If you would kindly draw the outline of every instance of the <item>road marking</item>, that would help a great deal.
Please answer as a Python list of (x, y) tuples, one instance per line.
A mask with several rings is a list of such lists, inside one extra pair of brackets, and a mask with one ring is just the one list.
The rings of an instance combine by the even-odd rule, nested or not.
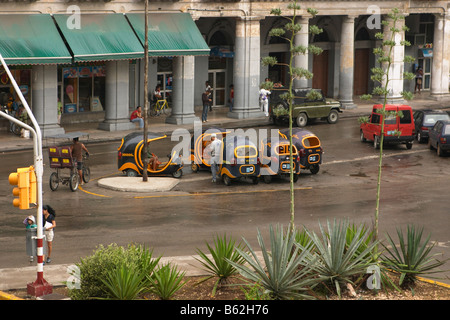
[[(288, 189), (272, 189), (268, 190), (266, 189), (265, 190), (261, 190), (239, 191), (217, 192), (202, 192), (195, 193), (173, 194), (160, 195), (142, 196), (137, 196), (133, 197), (136, 199), (151, 198), (172, 197), (183, 197), (198, 196), (221, 195), (242, 194), (270, 192), (291, 191)], [(294, 188), (294, 190), (310, 190), (313, 188), (311, 187), (303, 187), (299, 188)]]
[(102, 197), (112, 198), (111, 197), (111, 196), (104, 195), (98, 194), (91, 192), (90, 192), (86, 190), (80, 186), (77, 188), (84, 192), (88, 194), (97, 196)]
[[(338, 164), (359, 161), (370, 160), (375, 159), (379, 159), (379, 155), (370, 155), (372, 156), (368, 156), (351, 159), (343, 160), (337, 160), (324, 163), (322, 165)], [(383, 154), (383, 158), (386, 158), (398, 156), (407, 154), (411, 154), (423, 152), (429, 152), (429, 150), (416, 150), (412, 151), (406, 151), (390, 154)]]

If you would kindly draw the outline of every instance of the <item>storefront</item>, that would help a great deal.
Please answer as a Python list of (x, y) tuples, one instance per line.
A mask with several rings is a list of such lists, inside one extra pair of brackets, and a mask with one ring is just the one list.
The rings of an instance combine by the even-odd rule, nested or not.
[[(26, 101), (30, 104), (31, 98), (31, 76), (32, 72), (31, 68), (25, 67), (17, 67), (9, 69), (10, 70), (20, 89)], [(0, 66), (0, 103), (2, 107), (8, 105), (9, 99), (11, 96), (14, 102), (19, 100), (16, 94), (11, 82), (5, 70)]]
[(101, 64), (97, 65), (73, 66), (68, 67), (64, 66), (58, 68), (58, 96), (63, 106), (63, 113), (90, 112), (103, 111), (105, 107), (105, 88), (106, 66)]

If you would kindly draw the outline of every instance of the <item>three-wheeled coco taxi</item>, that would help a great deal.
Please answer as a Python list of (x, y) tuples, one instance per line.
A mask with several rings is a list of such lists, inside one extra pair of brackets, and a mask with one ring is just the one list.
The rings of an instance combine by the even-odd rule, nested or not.
[(226, 135), (230, 131), (220, 128), (216, 128), (214, 127), (209, 129), (203, 130), (201, 134), (197, 135), (193, 135), (191, 139), (190, 152), (191, 152), (190, 156), (192, 172), (196, 173), (202, 169), (210, 170), (211, 166), (209, 162), (209, 156), (207, 152), (205, 152), (211, 142), (211, 136), (214, 132), (218, 139), (222, 140)]
[[(124, 137), (118, 149), (118, 170), (123, 172), (129, 177), (135, 177), (143, 174), (143, 170), (144, 166), (143, 162), (144, 134), (140, 132), (133, 132)], [(164, 162), (158, 162), (154, 169), (151, 162), (147, 165), (147, 175), (158, 176), (171, 175), (175, 178), (181, 178), (182, 174), (183, 163), (180, 157), (174, 149), (168, 157), (168, 161)], [(168, 137), (166, 135), (149, 132), (147, 138), (149, 158), (152, 158), (151, 143)]]
[[(304, 170), (309, 170), (312, 174), (316, 174), (319, 172), (322, 161), (323, 150), (319, 138), (313, 133), (307, 130), (299, 128), (292, 128), (292, 140), (293, 144), (296, 148), (299, 156), (300, 168)], [(289, 141), (290, 134), (289, 133), (289, 129), (283, 129), (278, 131), (281, 137)]]
[[(281, 137), (278, 139), (267, 138), (262, 141), (260, 146), (261, 168), (261, 177), (265, 183), (270, 183), (273, 177), (279, 176), (280, 177), (290, 177), (290, 149), (289, 151), (290, 141)], [(293, 170), (293, 181), (297, 182), (300, 172), (300, 158), (298, 154), (296, 146), (293, 144), (292, 148)]]
[(233, 180), (238, 180), (242, 178), (248, 178), (252, 180), (253, 184), (257, 184), (259, 182), (260, 170), (260, 162), (258, 150), (256, 146), (248, 137), (233, 135), (228, 135), (223, 139), (222, 150), (222, 163), (220, 164), (218, 172), (225, 185), (230, 185)]

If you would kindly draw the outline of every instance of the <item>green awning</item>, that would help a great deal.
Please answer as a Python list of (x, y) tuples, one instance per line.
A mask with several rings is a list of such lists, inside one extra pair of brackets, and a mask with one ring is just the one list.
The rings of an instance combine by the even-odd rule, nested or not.
[(54, 17), (73, 54), (74, 62), (89, 61), (136, 59), (142, 58), (144, 54), (143, 46), (141, 44), (123, 14), (82, 14), (79, 21), (80, 23), (79, 29), (71, 15), (63, 14), (55, 14)]
[(71, 63), (71, 56), (62, 39), (50, 15), (46, 14), (10, 14), (8, 15), (0, 15), (0, 52), (7, 64), (16, 65), (45, 64)]
[[(148, 13), (148, 34), (149, 56), (169, 56), (192, 55), (209, 55), (210, 50), (189, 13)], [(139, 38), (143, 46), (145, 42), (145, 14), (132, 13), (126, 15)]]

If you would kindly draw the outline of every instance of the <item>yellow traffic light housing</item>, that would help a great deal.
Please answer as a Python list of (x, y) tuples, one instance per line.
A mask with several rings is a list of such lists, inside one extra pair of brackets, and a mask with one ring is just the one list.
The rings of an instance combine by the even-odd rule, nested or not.
[(13, 205), (22, 209), (30, 209), (30, 203), (36, 203), (36, 177), (34, 172), (34, 168), (32, 166), (24, 168), (18, 168), (16, 172), (9, 174), (9, 183), (16, 186), (12, 192), (14, 196), (18, 197), (13, 200)]
[(37, 189), (36, 174), (33, 166), (30, 166), (29, 169), (29, 203), (36, 204), (37, 202)]

